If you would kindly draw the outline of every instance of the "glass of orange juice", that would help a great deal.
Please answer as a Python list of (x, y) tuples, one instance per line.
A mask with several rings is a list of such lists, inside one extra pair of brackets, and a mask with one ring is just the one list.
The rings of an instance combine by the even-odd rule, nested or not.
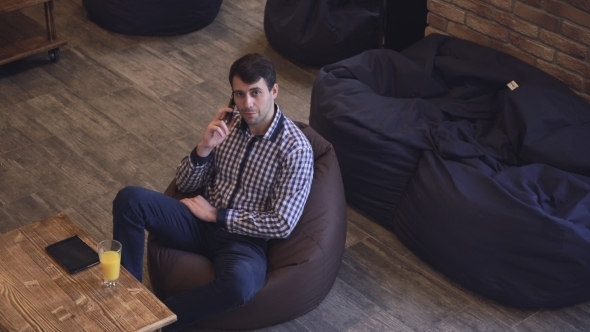
[(115, 240), (103, 240), (98, 245), (98, 249), (99, 259), (103, 275), (103, 282), (107, 287), (116, 286), (118, 281), (120, 272), (121, 252), (122, 247), (121, 243)]

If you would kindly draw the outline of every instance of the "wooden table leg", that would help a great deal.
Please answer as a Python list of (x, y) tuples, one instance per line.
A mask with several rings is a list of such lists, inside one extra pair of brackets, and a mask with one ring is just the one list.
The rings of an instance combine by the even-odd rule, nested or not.
[(55, 40), (57, 35), (56, 34), (55, 22), (53, 12), (53, 0), (46, 2), (44, 4), (45, 17), (46, 21), (47, 36), (49, 41)]

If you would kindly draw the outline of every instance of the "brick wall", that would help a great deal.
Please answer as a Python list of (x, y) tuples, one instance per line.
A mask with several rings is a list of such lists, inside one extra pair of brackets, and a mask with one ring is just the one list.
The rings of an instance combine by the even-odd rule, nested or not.
[(428, 0), (427, 4), (429, 12), (427, 17), (428, 25), (424, 34), (437, 33), (450, 35), (485, 45), (512, 55), (549, 73), (565, 83), (590, 103), (590, 0)]

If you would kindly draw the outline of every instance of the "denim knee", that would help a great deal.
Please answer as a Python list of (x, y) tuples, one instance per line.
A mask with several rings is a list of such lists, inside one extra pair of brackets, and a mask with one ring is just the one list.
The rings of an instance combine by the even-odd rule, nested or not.
[(127, 186), (119, 190), (119, 191), (115, 197), (113, 204), (118, 204), (116, 205), (122, 204), (133, 201), (137, 201), (138, 199), (146, 189), (141, 187), (135, 186)]
[(132, 211), (137, 207), (141, 205), (144, 200), (142, 198), (148, 190), (144, 188), (135, 186), (127, 186), (120, 190), (115, 197), (113, 201), (113, 215), (126, 214)]

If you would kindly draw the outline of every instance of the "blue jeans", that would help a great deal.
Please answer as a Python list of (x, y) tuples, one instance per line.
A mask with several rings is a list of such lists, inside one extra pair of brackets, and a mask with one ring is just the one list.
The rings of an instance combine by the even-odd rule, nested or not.
[(184, 204), (175, 199), (158, 192), (139, 187), (130, 186), (119, 191), (113, 203), (113, 237), (122, 243), (122, 264), (137, 280), (142, 281), (145, 229), (171, 248), (196, 253), (208, 258), (213, 262), (215, 278), (212, 282), (167, 299), (163, 302), (177, 315), (178, 321), (164, 329), (172, 330), (184, 327), (210, 315), (214, 315), (244, 304), (253, 297), (262, 286), (266, 278), (267, 262), (267, 245), (264, 239), (229, 233), (212, 223), (202, 221), (194, 216)]

